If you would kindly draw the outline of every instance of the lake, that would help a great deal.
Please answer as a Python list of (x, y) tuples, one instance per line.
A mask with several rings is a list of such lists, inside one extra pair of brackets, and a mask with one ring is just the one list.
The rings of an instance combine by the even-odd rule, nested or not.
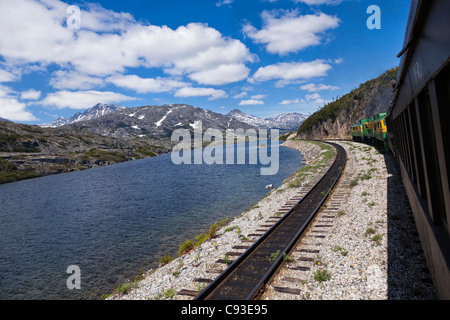
[[(268, 191), (265, 186), (272, 183), (276, 189), (291, 174), (301, 167), (302, 156), (298, 151), (281, 146), (279, 152), (280, 169), (276, 175), (266, 176), (260, 174), (261, 164), (224, 165), (173, 165), (170, 154), (98, 168), (0, 185), (0, 300), (40, 299), (61, 300), (96, 299), (138, 274), (140, 270), (146, 270), (156, 267), (158, 258), (169, 253), (176, 254), (179, 245), (185, 240), (206, 231), (212, 223), (228, 217), (233, 218), (259, 201)], [(66, 283), (69, 275), (65, 270), (72, 265), (80, 266), (81, 274), (81, 290), (68, 290)], [(236, 149), (246, 147), (246, 152), (257, 152), (244, 145), (235, 145)]]

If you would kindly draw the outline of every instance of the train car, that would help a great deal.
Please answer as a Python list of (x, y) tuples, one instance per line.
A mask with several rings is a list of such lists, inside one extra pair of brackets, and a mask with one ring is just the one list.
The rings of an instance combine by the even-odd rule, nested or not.
[(362, 141), (363, 137), (363, 128), (362, 124), (358, 123), (360, 124), (356, 124), (351, 127), (351, 132), (353, 141)]
[(390, 150), (389, 149), (387, 138), (387, 129), (386, 120), (387, 112), (383, 113), (380, 113), (375, 116), (374, 124), (375, 136), (375, 141), (378, 145), (383, 146), (386, 151)]
[(387, 133), (387, 128), (385, 119), (387, 115), (387, 113), (380, 113), (375, 116), (374, 123), (375, 136), (375, 140), (382, 142), (386, 141)]
[(365, 142), (370, 142), (370, 139), (373, 133), (372, 123), (373, 119), (373, 118), (369, 118), (361, 121), (361, 123), (363, 126), (363, 137), (362, 141)]
[(448, 222), (450, 218), (450, 181), (449, 177), (450, 167), (450, 131), (446, 125), (450, 116), (450, 0), (412, 0), (411, 7), (403, 48), (398, 56), (401, 60), (392, 104), (387, 120), (389, 145), (397, 161), (413, 214), (432, 279), (439, 299), (450, 299), (450, 231)]
[(387, 142), (387, 128), (385, 119), (386, 119), (387, 114), (386, 112), (380, 113), (371, 118), (361, 120), (361, 123), (356, 124), (351, 127), (352, 137), (354, 141), (360, 141), (381, 145), (387, 150), (389, 149)]

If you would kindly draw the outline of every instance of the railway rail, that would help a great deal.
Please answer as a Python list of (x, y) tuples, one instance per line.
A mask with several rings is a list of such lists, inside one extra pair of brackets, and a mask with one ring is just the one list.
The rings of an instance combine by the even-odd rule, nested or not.
[(276, 273), (285, 258), (290, 252), (305, 232), (317, 213), (325, 202), (339, 179), (346, 165), (347, 155), (344, 148), (334, 143), (329, 143), (336, 149), (337, 153), (335, 161), (329, 169), (315, 185), (281, 218), (250, 247), (243, 253), (224, 271), (199, 294), (195, 298), (195, 300), (250, 300), (255, 299), (265, 286)]

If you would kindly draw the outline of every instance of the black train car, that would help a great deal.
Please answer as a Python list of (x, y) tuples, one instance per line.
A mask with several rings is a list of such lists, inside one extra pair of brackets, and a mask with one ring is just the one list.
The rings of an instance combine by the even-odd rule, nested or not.
[(449, 235), (450, 203), (449, 183), (450, 163), (450, 89), (450, 0), (412, 0), (403, 49), (399, 54), (401, 61), (395, 89), (395, 95), (388, 118), (388, 141), (391, 149), (397, 159), (429, 268), (439, 299), (450, 299), (450, 240)]

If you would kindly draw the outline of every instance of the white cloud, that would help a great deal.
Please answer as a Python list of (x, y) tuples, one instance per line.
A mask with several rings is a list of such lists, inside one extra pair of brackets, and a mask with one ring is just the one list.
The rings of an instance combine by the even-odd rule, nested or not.
[(36, 1), (26, 0), (16, 0), (13, 5), (8, 1), (0, 1), (0, 54), (5, 57), (5, 61), (11, 61), (15, 63), (30, 63), (37, 62), (45, 64), (66, 62), (67, 58), (64, 54), (73, 40), (73, 32), (62, 26), (66, 13), (62, 14), (60, 8), (50, 7)]
[(337, 90), (340, 88), (332, 85), (317, 84), (309, 83), (311, 84), (302, 85), (299, 89), (306, 90), (309, 92), (317, 92), (327, 90)]
[(262, 99), (266, 97), (266, 95), (265, 95), (259, 94), (261, 95), (255, 95), (251, 96), (251, 99), (255, 99), (258, 100)]
[(297, 52), (308, 47), (318, 45), (322, 42), (324, 34), (330, 29), (334, 29), (338, 27), (340, 22), (339, 18), (322, 13), (311, 15), (299, 15), (297, 11), (280, 11), (264, 11), (261, 16), (263, 20), (263, 28), (258, 30), (250, 24), (244, 26), (243, 30), (246, 35), (252, 39), (255, 43), (264, 44), (268, 52), (281, 55), (293, 52)]
[(264, 101), (256, 99), (251, 99), (247, 100), (242, 100), (239, 104), (239, 106), (254, 105), (264, 105)]
[(294, 104), (303, 103), (306, 101), (303, 99), (300, 100), (300, 99), (297, 98), (293, 100), (284, 100), (278, 104), (282, 105), (287, 105)]
[(244, 91), (244, 92), (239, 93), (241, 94), (236, 94), (236, 95), (232, 97), (235, 99), (241, 99), (248, 96), (248, 93)]
[(118, 103), (128, 101), (133, 101), (138, 99), (128, 96), (113, 92), (89, 91), (59, 91), (54, 93), (48, 94), (45, 99), (40, 102), (43, 105), (54, 107), (61, 109), (65, 108), (76, 109), (86, 109), (91, 107), (98, 103), (102, 103), (106, 104), (113, 103)]
[(306, 99), (307, 101), (316, 100), (321, 98), (321, 95), (317, 93), (313, 93), (313, 94), (306, 95)]
[(211, 88), (202, 88), (187, 87), (179, 89), (175, 94), (175, 97), (189, 97), (210, 96), (209, 100), (214, 100), (228, 97), (228, 96), (225, 91)]
[[(0, 55), (9, 66), (19, 66), (23, 68), (29, 65), (47, 66), (53, 64), (60, 67), (68, 74), (72, 75), (72, 81), (58, 86), (53, 82), (59, 89), (85, 89), (97, 86), (100, 83), (86, 77), (107, 77), (123, 73), (129, 68), (160, 68), (167, 74), (185, 76), (202, 84), (227, 84), (245, 79), (249, 71), (245, 64), (253, 62), (256, 58), (241, 41), (224, 36), (217, 30), (200, 23), (193, 23), (173, 29), (166, 26), (150, 25), (135, 21), (129, 13), (118, 13), (93, 4), (83, 4), (84, 8), (81, 12), (81, 30), (73, 31), (66, 27), (68, 4), (58, 0), (16, 0), (12, 6), (8, 1), (0, 1)], [(79, 79), (75, 77), (73, 73), (80, 73)]]
[(307, 95), (306, 96), (306, 101), (315, 103), (320, 104), (324, 104), (328, 102), (329, 101), (324, 100), (319, 93), (315, 93)]
[(39, 120), (31, 113), (26, 110), (26, 105), (20, 102), (13, 98), (0, 97), (0, 117), (13, 121), (35, 121)]
[(320, 5), (324, 4), (329, 5), (335, 5), (339, 4), (344, 0), (293, 0), (297, 3), (301, 2), (310, 5)]
[(250, 71), (244, 64), (236, 65), (221, 65), (216, 68), (197, 72), (190, 74), (189, 78), (195, 81), (200, 84), (211, 85), (220, 85), (227, 84), (240, 81), (246, 79)]
[(135, 91), (139, 93), (148, 93), (167, 92), (177, 88), (185, 87), (189, 85), (188, 83), (180, 81), (170, 79), (160, 78), (142, 78), (136, 75), (119, 75), (117, 76), (113, 76), (106, 79), (107, 82), (110, 82), (119, 87), (130, 89)]
[(105, 83), (104, 79), (100, 77), (90, 76), (79, 72), (73, 71), (69, 71), (59, 70), (54, 72), (52, 77), (49, 83), (53, 88), (61, 90), (63, 89), (78, 90), (85, 90), (103, 86)]
[(317, 59), (317, 60), (309, 62), (279, 63), (259, 68), (254, 75), (252, 79), (259, 82), (262, 81), (266, 81), (270, 80), (277, 79), (283, 80), (285, 84), (290, 83), (288, 82), (300, 79), (308, 79), (316, 77), (326, 76), (328, 71), (331, 69), (331, 65), (327, 64), (324, 60)]
[(0, 86), (0, 117), (13, 121), (35, 121), (39, 120), (33, 114), (26, 110), (27, 106), (25, 103), (19, 102), (17, 98), (17, 94), (10, 88), (5, 86)]
[(131, 14), (122, 12), (118, 13), (104, 8), (100, 5), (95, 3), (86, 3), (88, 10), (83, 10), (81, 13), (81, 25), (82, 29), (86, 30), (90, 30), (98, 32), (126, 31), (137, 22), (135, 20)]
[(30, 89), (30, 90), (22, 92), (21, 95), (21, 99), (26, 100), (37, 100), (39, 99), (41, 95), (41, 91), (33, 90), (35, 89)]
[(216, 6), (219, 7), (223, 5), (230, 5), (232, 4), (234, 0), (220, 0), (216, 2)]
[(18, 76), (15, 74), (11, 72), (1, 69), (0, 70), (0, 83), (5, 82), (10, 82), (14, 81), (18, 79)]

